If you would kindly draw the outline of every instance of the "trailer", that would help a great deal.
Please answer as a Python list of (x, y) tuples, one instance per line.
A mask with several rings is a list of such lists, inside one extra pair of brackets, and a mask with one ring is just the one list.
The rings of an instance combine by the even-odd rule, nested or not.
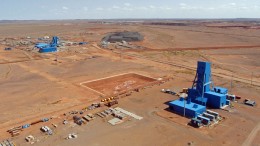
[(0, 141), (0, 146), (15, 146), (15, 145), (12, 141), (7, 139), (8, 140), (5, 140), (1, 142)]
[(113, 115), (121, 120), (123, 120), (127, 119), (127, 115), (119, 111), (116, 111)]
[(90, 121), (93, 119), (91, 118), (90, 117), (86, 115), (87, 116), (83, 116), (83, 120), (84, 119), (89, 122)]
[(89, 118), (95, 119), (95, 116), (92, 114), (87, 114), (87, 116), (91, 117)]
[(98, 116), (102, 118), (106, 117), (101, 114), (101, 113), (97, 113)]
[(106, 109), (104, 112), (109, 115), (113, 114), (111, 113), (113, 112), (109, 109)]
[(101, 112), (102, 115), (106, 117), (108, 116), (105, 112)]

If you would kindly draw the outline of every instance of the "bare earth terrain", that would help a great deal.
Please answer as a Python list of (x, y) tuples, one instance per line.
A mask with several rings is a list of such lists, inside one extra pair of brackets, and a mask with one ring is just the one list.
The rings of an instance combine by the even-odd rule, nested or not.
[[(104, 95), (106, 94), (111, 95), (115, 94), (136, 88), (142, 85), (146, 84), (150, 82), (156, 81), (156, 79), (151, 78), (144, 76), (132, 73), (127, 73), (129, 74), (124, 74), (116, 76), (109, 77), (97, 80), (91, 81), (89, 81), (81, 83), (82, 85), (89, 88), (93, 90), (94, 89), (95, 91)], [(111, 90), (112, 88), (112, 92)]]
[[(244, 105), (242, 102), (246, 97), (260, 104), (260, 29), (252, 22), (216, 22), (188, 21), (182, 20), (183, 26), (145, 22), (127, 22), (123, 23), (115, 21), (104, 23), (79, 20), (72, 21), (28, 21), (12, 23), (0, 23), (0, 97), (1, 101), (0, 108), (0, 140), (11, 139), (17, 146), (32, 145), (24, 140), (26, 136), (32, 135), (39, 140), (32, 144), (41, 146), (52, 145), (58, 146), (75, 145), (107, 146), (122, 145), (130, 146), (187, 145), (225, 145), (229, 146), (246, 145), (259, 146), (260, 142), (260, 114), (259, 105), (252, 107)], [(179, 93), (183, 88), (191, 87), (196, 71), (197, 61), (208, 61), (212, 63), (213, 84), (228, 88), (230, 93), (241, 96), (240, 101), (232, 103), (234, 107), (228, 110), (212, 109), (224, 117), (223, 121), (212, 127), (195, 128), (187, 125), (189, 119), (176, 115), (168, 110), (167, 102), (177, 99), (179, 97), (159, 92), (164, 88), (168, 88)], [(75, 125), (71, 116), (63, 116), (68, 112), (83, 109), (95, 102), (100, 102), (100, 100), (114, 95), (118, 96), (119, 107), (143, 117), (142, 121), (131, 118), (121, 124), (113, 126), (107, 122), (112, 116), (104, 118), (96, 117), (96, 119), (81, 126)], [(142, 46), (135, 48), (111, 48), (107, 49), (100, 46), (101, 39), (108, 33), (118, 31), (135, 31), (141, 33), (144, 37), (144, 41), (130, 43), (136, 46)], [(33, 48), (38, 39), (44, 36), (58, 36), (64, 43), (85, 41), (89, 43), (85, 45), (72, 44), (59, 47), (59, 51), (55, 53), (40, 54)], [(46, 117), (51, 118), (49, 122), (36, 124), (20, 132), (20, 135), (13, 137), (6, 131), (11, 128), (33, 122)], [(53, 136), (48, 136), (39, 130), (45, 124), (54, 130)], [(96, 113), (107, 108), (103, 106), (99, 108), (84, 112), (84, 116), (88, 113)], [(78, 139), (65, 140), (69, 133), (77, 133)], [(62, 124), (64, 119), (70, 122), (66, 125)], [(13, 50), (3, 50), (10, 46)], [(55, 129), (52, 124), (59, 125)]]

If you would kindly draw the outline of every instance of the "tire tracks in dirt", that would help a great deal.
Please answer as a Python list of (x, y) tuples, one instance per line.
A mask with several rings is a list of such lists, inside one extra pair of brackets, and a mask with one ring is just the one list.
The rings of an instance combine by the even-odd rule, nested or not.
[(260, 130), (260, 121), (254, 128), (248, 136), (247, 138), (242, 145), (243, 146), (250, 146), (255, 138), (258, 138), (256, 136), (257, 134)]

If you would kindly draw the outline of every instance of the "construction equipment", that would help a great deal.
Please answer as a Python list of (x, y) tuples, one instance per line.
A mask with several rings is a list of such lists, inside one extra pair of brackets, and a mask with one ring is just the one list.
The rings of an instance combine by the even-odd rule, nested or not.
[(113, 98), (115, 97), (108, 97), (110, 98), (101, 99), (101, 102), (107, 102), (115, 99)]
[(113, 100), (108, 102), (105, 104), (105, 105), (109, 107), (114, 106), (112, 105), (118, 104), (118, 101), (117, 100)]

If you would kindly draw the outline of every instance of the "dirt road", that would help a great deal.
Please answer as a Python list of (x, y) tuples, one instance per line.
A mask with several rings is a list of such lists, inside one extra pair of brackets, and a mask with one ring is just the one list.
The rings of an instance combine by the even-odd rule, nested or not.
[[(155, 62), (164, 64), (172, 66), (174, 66), (187, 69), (190, 70), (196, 71), (196, 68), (189, 66), (181, 64), (179, 64), (167, 61), (163, 61), (158, 59), (153, 59), (145, 57), (145, 56), (133, 54), (127, 53), (122, 54), (125, 56), (139, 58), (139, 59), (143, 59)], [(220, 73), (212, 72), (212, 75), (228, 79), (233, 78), (234, 81), (237, 81), (248, 84), (252, 84), (252, 85), (260, 87), (260, 82), (255, 80), (253, 81), (255, 82), (251, 82), (251, 79), (247, 79), (242, 77), (234, 77), (234, 76), (221, 73), (220, 75)], [(95, 44), (91, 45), (98, 49), (103, 50), (105, 49), (102, 49), (98, 46)], [(121, 52), (116, 51), (112, 51), (117, 54), (121, 54)]]
[(242, 146), (250, 146), (253, 141), (256, 137), (257, 134), (260, 129), (260, 123), (258, 123), (258, 124), (251, 132), (248, 136), (246, 140), (244, 142)]

